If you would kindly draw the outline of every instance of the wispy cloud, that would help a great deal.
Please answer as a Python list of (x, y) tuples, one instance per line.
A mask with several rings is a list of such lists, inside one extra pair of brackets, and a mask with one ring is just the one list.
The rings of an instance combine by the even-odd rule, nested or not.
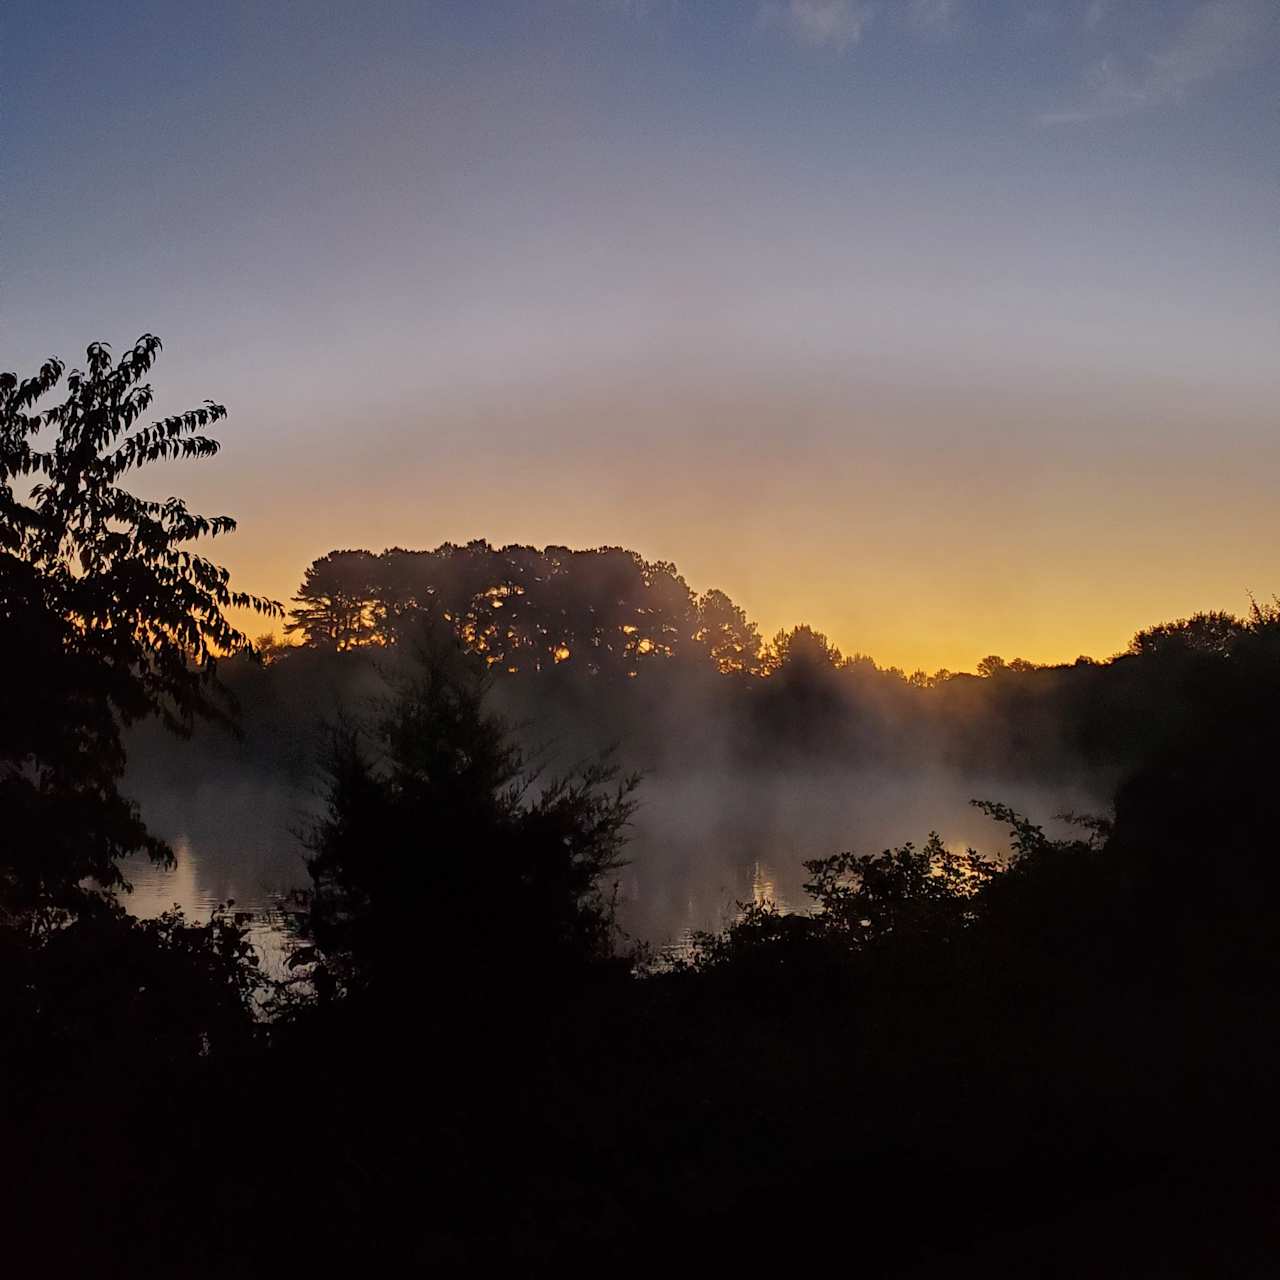
[(1072, 108), (1040, 115), (1039, 122), (1046, 125), (1071, 124), (1118, 116), (1175, 102), (1200, 85), (1243, 67), (1265, 51), (1280, 31), (1280, 11), (1273, 0), (1203, 0), (1192, 9), (1173, 36), (1147, 53), (1128, 60), (1113, 52), (1096, 61), (1087, 71), (1080, 102)]
[(757, 20), (760, 26), (784, 30), (799, 44), (814, 48), (827, 47), (843, 52), (860, 41), (868, 24), (875, 15), (875, 6), (858, 0), (766, 0), (758, 9)]

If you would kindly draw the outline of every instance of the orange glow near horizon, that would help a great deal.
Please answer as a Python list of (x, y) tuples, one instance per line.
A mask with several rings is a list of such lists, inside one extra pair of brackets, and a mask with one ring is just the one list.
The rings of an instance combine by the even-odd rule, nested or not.
[[(1094, 585), (1084, 578), (1056, 583), (1063, 600), (1074, 602), (1066, 617), (1056, 618), (1048, 611), (1030, 612), (1023, 601), (1011, 595), (966, 609), (952, 601), (902, 602), (889, 595), (874, 625), (869, 624), (866, 601), (842, 605), (816, 595), (809, 599), (801, 587), (783, 578), (769, 583), (757, 578), (754, 591), (734, 590), (734, 583), (724, 577), (689, 581), (695, 592), (718, 586), (746, 610), (766, 640), (779, 631), (804, 622), (825, 633), (844, 655), (867, 654), (882, 667), (897, 666), (907, 673), (917, 670), (973, 671), (981, 659), (990, 654), (1048, 664), (1070, 663), (1083, 654), (1102, 661), (1124, 651), (1134, 634), (1145, 627), (1203, 610), (1222, 609), (1238, 614), (1247, 612), (1247, 592), (1170, 590), (1162, 600), (1157, 590), (1143, 591), (1131, 602), (1118, 597), (1120, 593), (1097, 591), (1090, 611), (1088, 598)], [(308, 561), (299, 561), (294, 569), (271, 558), (228, 557), (236, 578), (281, 600), (287, 608)], [(252, 638), (270, 632), (282, 638), (282, 623), (243, 611), (231, 611), (234, 622)], [(777, 592), (773, 602), (755, 600), (769, 585)]]
[[(673, 560), (694, 591), (722, 588), (755, 620), (764, 637), (803, 622), (825, 633), (845, 654), (866, 653), (883, 666), (971, 671), (986, 654), (1050, 663), (1114, 656), (1144, 627), (1211, 608), (1244, 613), (1250, 592), (1267, 599), (1280, 584), (1280, 516), (1273, 515), (1269, 489), (1280, 455), (1265, 402), (1154, 381), (1083, 391), (1010, 386), (964, 397), (873, 386), (832, 376), (754, 383), (739, 367), (736, 389), (714, 377), (578, 376), (566, 387), (533, 384), (499, 397), (463, 390), (411, 425), (388, 419), (376, 450), (362, 433), (326, 432), (307, 475), (293, 475), (282, 453), (280, 483), (262, 484), (237, 459), (239, 440), (204, 472), (193, 500), (212, 509), (236, 493), (240, 532), (212, 548), (239, 586), (289, 601), (310, 561), (336, 548), (430, 548), (446, 541), (628, 547), (650, 560)], [(1231, 455), (1221, 454), (1208, 422), (1216, 422), (1239, 443)], [(266, 630), (262, 619), (247, 619), (250, 634)]]

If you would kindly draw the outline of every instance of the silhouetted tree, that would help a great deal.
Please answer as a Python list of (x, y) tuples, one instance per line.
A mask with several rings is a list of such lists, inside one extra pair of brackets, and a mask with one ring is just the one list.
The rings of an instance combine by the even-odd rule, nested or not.
[(377, 558), (367, 551), (334, 551), (316, 561), (307, 569), (285, 629), (288, 634), (301, 632), (306, 643), (318, 648), (345, 650), (366, 642), (376, 633), (372, 614), (377, 588)]
[(294, 964), (311, 964), (317, 991), (385, 995), (413, 984), (445, 992), (465, 974), (463, 997), (493, 983), (544, 983), (613, 958), (616, 937), (612, 907), (600, 881), (619, 865), (635, 780), (617, 782), (614, 770), (600, 765), (544, 783), (510, 739), (502, 722), (484, 710), (486, 679), (483, 658), (460, 650), (453, 635), (427, 631), (416, 637), (416, 666), (369, 725), (341, 725), (333, 735), (328, 762), (328, 814), (309, 834), (311, 888), (301, 895), (294, 927), (307, 945), (295, 952)]
[(0, 866), (0, 906), (41, 927), (85, 902), (87, 877), (109, 890), (123, 883), (117, 860), (139, 849), (167, 862), (170, 850), (148, 833), (135, 807), (117, 790), (125, 759), (120, 729), (154, 713), (178, 733), (189, 733), (196, 718), (222, 716), (214, 679), (217, 656), (252, 647), (223, 611), (233, 606), (278, 614), (278, 604), (230, 588), (227, 571), (191, 549), (188, 544), (234, 530), (230, 516), (200, 517), (175, 496), (162, 501), (137, 498), (120, 483), (141, 466), (166, 459), (211, 457), (220, 446), (200, 432), (226, 415), (215, 402), (144, 426), (139, 424), (153, 397), (144, 379), (160, 350), (160, 340), (147, 334), (115, 363), (102, 343), (88, 347), (86, 371), (69, 373), (62, 401), (42, 411), (38, 405), (62, 380), (63, 364), (51, 358), (32, 379), (0, 374), (0, 796), (5, 828)]
[(762, 642), (756, 624), (750, 621), (743, 610), (722, 591), (712, 588), (697, 598), (694, 641), (705, 648), (719, 672), (754, 672), (759, 665)]
[(186, 1152), (179, 1177), (189, 1187), (200, 1143), (164, 1114), (170, 1099), (199, 1095), (207, 1102), (209, 1080), (262, 1043), (254, 1003), (264, 986), (244, 917), (223, 904), (208, 922), (189, 922), (175, 911), (144, 922), (126, 915), (114, 891), (126, 887), (119, 859), (142, 850), (161, 863), (173, 860), (169, 847), (149, 833), (135, 805), (120, 793), (126, 729), (153, 715), (183, 735), (202, 717), (226, 720), (230, 707), (214, 678), (220, 657), (253, 648), (225, 614), (233, 606), (277, 615), (279, 605), (231, 589), (226, 571), (192, 548), (199, 539), (231, 531), (234, 521), (192, 514), (180, 499), (142, 500), (122, 486), (133, 470), (164, 459), (209, 457), (219, 446), (200, 432), (225, 414), (215, 403), (143, 426), (152, 391), (143, 380), (161, 345), (147, 335), (116, 363), (100, 343), (88, 348), (87, 371), (68, 374), (61, 402), (40, 408), (63, 380), (62, 362), (52, 359), (29, 381), (0, 374), (0, 1026), (0, 1125), (10, 1166), (23, 1171), (22, 1185), (5, 1185), (6, 1255), (20, 1262), (33, 1236), (41, 1266), (54, 1271), (116, 1270), (110, 1237), (146, 1238), (136, 1206), (151, 1212), (171, 1152)]
[(674, 564), (668, 561), (646, 562), (641, 561), (642, 591), (639, 595), (639, 619), (635, 624), (634, 642), (629, 648), (629, 669), (638, 669), (638, 664), (656, 659), (671, 658), (681, 653), (683, 644), (697, 626), (697, 609), (694, 595)]
[(1224, 611), (1210, 611), (1145, 629), (1135, 635), (1129, 647), (1131, 653), (1143, 656), (1158, 654), (1193, 652), (1221, 656), (1228, 654), (1234, 645), (1248, 630), (1250, 624)]
[(806, 624), (801, 624), (789, 630), (779, 630), (770, 643), (764, 657), (764, 669), (771, 674), (789, 669), (793, 673), (806, 673), (823, 671), (839, 666), (842, 661), (840, 650), (825, 635)]

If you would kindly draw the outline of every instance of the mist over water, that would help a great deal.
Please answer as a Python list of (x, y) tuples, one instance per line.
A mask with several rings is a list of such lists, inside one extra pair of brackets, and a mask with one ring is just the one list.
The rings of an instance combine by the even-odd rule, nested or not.
[[(1107, 806), (1106, 781), (1082, 776), (1066, 784), (1042, 784), (981, 774), (965, 775), (923, 765), (917, 772), (827, 768), (817, 772), (757, 773), (658, 771), (644, 777), (632, 826), (627, 865), (617, 873), (620, 924), (629, 935), (657, 947), (678, 943), (692, 930), (719, 929), (733, 920), (739, 901), (768, 901), (787, 911), (807, 909), (805, 861), (848, 850), (866, 854), (909, 841), (919, 844), (935, 829), (951, 847), (970, 845), (992, 855), (1007, 852), (1005, 833), (969, 803), (973, 798), (1001, 800), (1042, 823), (1063, 812), (1103, 812)], [(125, 901), (132, 913), (146, 918), (178, 905), (193, 919), (205, 919), (217, 905), (233, 899), (237, 909), (255, 913), (253, 936), (270, 961), (280, 953), (280, 900), (307, 883), (301, 834), (323, 805), (316, 784), (246, 773), (205, 777), (188, 788), (177, 788), (137, 774), (131, 788), (153, 830), (173, 845), (178, 867), (167, 871), (135, 857), (126, 867), (134, 891)]]
[(771, 902), (786, 911), (806, 910), (811, 904), (801, 887), (809, 877), (803, 862), (848, 850), (867, 854), (910, 841), (921, 844), (933, 829), (952, 847), (969, 845), (997, 855), (1008, 851), (1004, 832), (970, 804), (970, 799), (999, 799), (1042, 820), (1060, 812), (1105, 808), (1104, 791), (1081, 782), (1070, 786), (1042, 786), (992, 777), (962, 776), (929, 770), (913, 773), (849, 770), (806, 774), (738, 776), (715, 774), (649, 778), (643, 788), (631, 846), (633, 862), (620, 874), (623, 925), (656, 945), (676, 941), (690, 930), (720, 928), (731, 922), (741, 901)]
[[(519, 749), (534, 788), (601, 760), (641, 779), (617, 886), (618, 924), (632, 938), (659, 949), (733, 922), (741, 902), (770, 902), (785, 912), (808, 910), (805, 862), (848, 851), (869, 855), (938, 833), (946, 845), (1001, 856), (1008, 834), (970, 804), (974, 799), (1002, 802), (1048, 828), (1061, 812), (1107, 814), (1124, 764), (1132, 703), (1100, 695), (1101, 666), (1004, 673), (988, 680), (964, 675), (925, 689), (866, 663), (837, 669), (818, 637), (796, 634), (786, 664), (768, 679), (720, 674), (711, 663), (666, 659), (636, 678), (560, 668), (509, 675), (490, 684), (485, 705)], [(304, 835), (325, 809), (325, 747), (336, 724), (371, 727), (419, 660), (410, 644), (338, 653), (298, 648), (261, 668), (241, 661), (225, 667), (241, 730), (238, 737), (208, 726), (180, 743), (150, 724), (131, 738), (126, 793), (138, 801), (150, 830), (173, 846), (179, 864), (171, 872), (134, 860), (129, 910), (150, 917), (176, 904), (197, 920), (229, 900), (255, 916), (254, 938), (273, 957), (282, 954), (280, 906), (292, 891), (309, 887)], [(424, 824), (422, 853), (442, 863), (470, 852), (441, 848)]]

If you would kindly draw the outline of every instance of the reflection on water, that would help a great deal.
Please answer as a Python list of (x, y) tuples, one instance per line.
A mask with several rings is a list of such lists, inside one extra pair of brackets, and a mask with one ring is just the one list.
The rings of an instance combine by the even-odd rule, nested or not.
[[(653, 775), (645, 781), (628, 851), (630, 861), (618, 875), (622, 926), (634, 937), (661, 946), (685, 939), (692, 930), (722, 928), (734, 919), (740, 902), (771, 903), (786, 911), (805, 908), (803, 862), (842, 851), (872, 852), (910, 840), (919, 843), (936, 828), (950, 847), (972, 846), (996, 854), (1006, 852), (1005, 834), (968, 803), (971, 798), (1000, 799), (1042, 822), (1060, 811), (1100, 811), (1104, 789), (1081, 784), (1050, 788), (996, 779), (931, 773), (887, 775), (867, 772), (755, 778), (709, 774), (676, 778)], [(225, 778), (181, 791), (133, 787), (151, 828), (174, 845), (178, 866), (170, 872), (134, 858), (125, 869), (135, 888), (126, 905), (138, 916), (153, 916), (177, 903), (193, 919), (207, 919), (214, 907), (229, 900), (255, 915), (252, 932), (270, 968), (278, 967), (283, 955), (278, 903), (307, 880), (299, 832), (318, 810), (314, 795), (291, 786)]]
[(780, 911), (788, 911), (792, 908), (779, 897), (776, 882), (769, 868), (757, 861), (753, 870), (751, 900), (754, 906), (761, 908), (773, 908)]
[[(205, 922), (221, 906), (228, 905), (249, 914), (248, 931), (265, 971), (273, 977), (284, 977), (287, 957), (287, 940), (279, 904), (281, 894), (260, 884), (243, 897), (233, 891), (223, 898), (208, 887), (220, 878), (210, 881), (201, 876), (205, 865), (218, 862), (218, 844), (211, 845), (212, 857), (202, 858), (193, 848), (189, 837), (184, 834), (169, 838), (178, 864), (172, 870), (157, 866), (141, 855), (127, 859), (121, 864), (132, 891), (124, 898), (128, 912), (141, 919), (152, 919), (176, 907), (192, 922)], [(256, 877), (250, 876), (246, 883), (253, 884)]]
[(150, 828), (173, 847), (177, 864), (172, 870), (158, 867), (142, 856), (129, 859), (121, 865), (134, 890), (124, 900), (129, 911), (140, 918), (152, 918), (177, 905), (192, 921), (205, 921), (222, 904), (233, 902), (236, 910), (251, 913), (250, 935), (269, 972), (279, 975), (286, 955), (279, 905), (289, 893), (307, 882), (303, 847), (299, 835), (317, 809), (313, 796), (291, 787), (225, 781), (177, 790), (134, 788)]

